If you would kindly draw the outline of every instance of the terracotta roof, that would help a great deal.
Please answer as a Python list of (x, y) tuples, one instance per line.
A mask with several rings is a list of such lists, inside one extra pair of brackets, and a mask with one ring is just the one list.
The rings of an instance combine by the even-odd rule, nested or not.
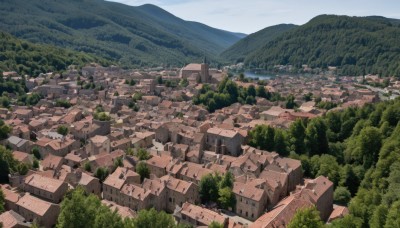
[(55, 169), (55, 168), (60, 166), (60, 164), (62, 164), (64, 159), (63, 157), (57, 156), (50, 154), (41, 162), (41, 164), (43, 167), (44, 168)]
[(29, 157), (29, 154), (24, 152), (18, 151), (13, 151), (12, 153), (14, 158), (19, 161), (21, 162), (25, 159)]
[(31, 194), (26, 193), (17, 203), (18, 206), (26, 209), (40, 216), (44, 216), (55, 204), (53, 204), (30, 195)]
[(166, 187), (171, 190), (182, 193), (182, 194), (186, 194), (187, 190), (190, 188), (193, 183), (177, 179), (171, 176), (167, 175), (160, 178), (161, 180), (166, 182)]
[(157, 167), (162, 168), (166, 168), (171, 161), (172, 161), (172, 157), (166, 155), (163, 155), (159, 156), (154, 156), (145, 162), (148, 164)]
[(226, 224), (224, 223), (228, 220), (224, 216), (218, 213), (205, 208), (203, 208), (186, 202), (182, 205), (181, 214), (185, 215), (190, 218), (200, 222), (201, 223), (206, 225), (210, 225), (213, 221), (215, 221), (221, 224)]
[(30, 225), (26, 223), (25, 224), (25, 219), (20, 215), (12, 210), (8, 211), (7, 211), (0, 215), (0, 222), (4, 228), (21, 227), (30, 227)]
[(43, 175), (36, 174), (32, 174), (28, 176), (27, 176), (25, 180), (25, 184), (53, 193), (57, 191), (63, 184), (63, 182), (59, 180), (42, 176)]
[(190, 64), (189, 64), (182, 69), (182, 70), (193, 71), (201, 71), (201, 64), (192, 63)]
[(125, 184), (128, 177), (132, 177), (137, 176), (139, 175), (133, 171), (122, 167), (118, 167), (112, 174), (107, 177), (103, 184), (106, 185), (119, 189), (121, 189), (124, 184)]
[(254, 187), (254, 186), (238, 182), (234, 182), (234, 186), (232, 191), (236, 194), (249, 199), (256, 201), (261, 201), (263, 196), (264, 196), (264, 190)]

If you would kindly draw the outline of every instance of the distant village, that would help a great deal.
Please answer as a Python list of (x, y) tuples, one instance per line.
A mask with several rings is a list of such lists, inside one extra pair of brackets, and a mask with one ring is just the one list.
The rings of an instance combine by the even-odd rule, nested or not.
[[(192, 98), (198, 94), (204, 84), (209, 83), (213, 89), (228, 74), (227, 70), (211, 69), (205, 61), (200, 64), (192, 63), (180, 69), (159, 68), (143, 70), (125, 70), (115, 66), (107, 67), (91, 64), (78, 70), (73, 67), (63, 74), (43, 74), (36, 78), (26, 77), (26, 86), (30, 93), (38, 93), (43, 98), (33, 107), (13, 105), (8, 109), (0, 108), (0, 118), (13, 129), (10, 136), (0, 143), (12, 150), (13, 157), (23, 163), (32, 164), (35, 156), (40, 157), (38, 167), (30, 169), (26, 175), (9, 174), (9, 184), (1, 185), (6, 201), (6, 212), (0, 215), (0, 221), (7, 227), (29, 227), (34, 220), (44, 227), (55, 226), (60, 210), (60, 204), (68, 190), (81, 186), (89, 193), (97, 195), (106, 206), (117, 210), (122, 217), (135, 217), (139, 210), (152, 208), (172, 214), (177, 222), (190, 224), (194, 226), (209, 226), (214, 220), (228, 228), (251, 227), (285, 227), (299, 208), (314, 205), (320, 213), (321, 219), (328, 223), (347, 214), (348, 208), (333, 204), (333, 183), (323, 175), (311, 180), (304, 177), (300, 160), (283, 157), (273, 151), (265, 151), (248, 146), (249, 131), (259, 124), (287, 129), (296, 119), (311, 119), (335, 110), (372, 103), (398, 96), (400, 81), (394, 78), (383, 79), (375, 75), (337, 77), (333, 74), (316, 75), (312, 77), (281, 75), (263, 83), (258, 80), (240, 80), (238, 76), (232, 78), (238, 86), (246, 87), (263, 85), (267, 91), (277, 93), (284, 97), (293, 95), (298, 106), (294, 109), (287, 109), (282, 101), (272, 101), (256, 96), (256, 104), (250, 105), (237, 103), (210, 113), (204, 107), (192, 104)], [(199, 182), (204, 175), (215, 173), (223, 175), (229, 171), (234, 177), (233, 192), (237, 201), (233, 211), (220, 209), (215, 205), (202, 205), (199, 194)], [(143, 179), (135, 170), (139, 163), (146, 163), (150, 173), (149, 177)], [(108, 169), (109, 174), (103, 181), (93, 174), (100, 168)], [(145, 149), (151, 157), (143, 162), (136, 156), (137, 151)], [(4, 72), (3, 77), (17, 80), (23, 77), (14, 72)], [(335, 105), (329, 110), (318, 107), (318, 102), (329, 102)], [(69, 103), (71, 107), (59, 107), (58, 100)], [(68, 129), (65, 135), (57, 131), (61, 125)], [(314, 99), (303, 99), (311, 93)], [(116, 161), (122, 163), (115, 168)], [(8, 94), (11, 99), (16, 95)]]

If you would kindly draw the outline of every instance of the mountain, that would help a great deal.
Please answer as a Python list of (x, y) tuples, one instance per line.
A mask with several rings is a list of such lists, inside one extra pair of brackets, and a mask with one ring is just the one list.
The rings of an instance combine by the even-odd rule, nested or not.
[(35, 44), (15, 38), (9, 34), (0, 31), (0, 71), (15, 71), (22, 75), (29, 74), (27, 75), (37, 76), (41, 73), (43, 73), (66, 70), (69, 65), (74, 65), (81, 67), (89, 63), (96, 62), (105, 66), (110, 64), (111, 62), (96, 56), (75, 51), (63, 49), (48, 45)]
[(279, 36), (285, 32), (297, 27), (297, 25), (289, 24), (281, 24), (265, 28), (255, 33), (251, 34), (244, 38), (240, 40), (236, 43), (220, 54), (222, 57), (228, 60), (235, 62), (243, 62), (245, 57), (250, 53), (255, 51), (264, 46), (269, 42)]
[(205, 55), (214, 62), (219, 62), (218, 54), (241, 38), (237, 34), (209, 27), (200, 23), (185, 21), (153, 5), (145, 5), (137, 7), (129, 6), (118, 3), (99, 0), (70, 0), (66, 1), (44, 0), (0, 0), (0, 29), (17, 37), (37, 43), (44, 43), (91, 53), (110, 59), (115, 60), (121, 65), (130, 66), (170, 64), (175, 66), (194, 61), (201, 61)]
[(314, 18), (304, 25), (287, 32), (278, 37), (256, 51), (249, 54), (245, 60), (245, 64), (249, 67), (259, 67), (270, 69), (275, 65), (279, 64), (283, 65), (290, 64), (298, 68), (303, 64), (307, 64), (313, 67), (320, 67), (335, 66), (340, 67), (339, 73), (347, 75), (360, 75), (366, 73), (379, 74), (383, 76), (392, 75), (400, 75), (400, 26), (398, 20), (381, 17), (356, 17), (329, 15), (322, 15)]

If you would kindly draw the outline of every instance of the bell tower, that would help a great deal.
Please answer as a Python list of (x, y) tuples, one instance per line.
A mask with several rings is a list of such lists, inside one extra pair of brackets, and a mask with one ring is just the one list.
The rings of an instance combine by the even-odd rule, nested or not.
[(208, 65), (206, 57), (204, 57), (203, 63), (201, 65), (201, 82), (204, 83), (208, 83), (210, 82), (209, 69), (209, 65)]

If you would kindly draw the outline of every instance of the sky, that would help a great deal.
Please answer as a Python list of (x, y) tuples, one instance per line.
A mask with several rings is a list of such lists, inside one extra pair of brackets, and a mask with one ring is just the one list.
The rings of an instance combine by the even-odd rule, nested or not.
[(248, 34), (253, 33), (269, 26), (285, 23), (291, 23), (300, 25), (305, 23), (314, 17), (321, 14), (331, 14), (355, 16), (365, 16), (376, 15), (400, 19), (400, 0), (394, 0), (313, 0), (109, 0), (112, 1), (134, 6), (138, 6), (148, 3), (156, 5), (185, 20), (200, 22), (216, 28), (222, 29), (233, 32), (240, 32)]

